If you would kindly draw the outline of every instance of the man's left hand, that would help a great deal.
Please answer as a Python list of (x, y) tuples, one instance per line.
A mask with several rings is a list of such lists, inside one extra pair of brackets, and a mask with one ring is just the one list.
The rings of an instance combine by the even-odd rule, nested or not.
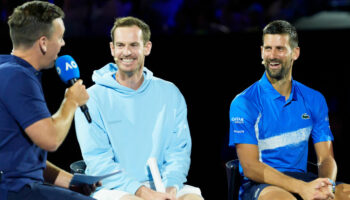
[(95, 193), (96, 188), (102, 186), (102, 184), (100, 181), (96, 183), (91, 185), (85, 184), (77, 186), (71, 185), (69, 187), (70, 190), (83, 194), (88, 196), (92, 194), (94, 191)]

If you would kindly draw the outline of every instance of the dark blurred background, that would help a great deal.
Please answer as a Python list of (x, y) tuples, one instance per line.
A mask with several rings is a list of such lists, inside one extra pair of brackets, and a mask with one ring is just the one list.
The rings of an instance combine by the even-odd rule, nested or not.
[[(200, 187), (205, 199), (227, 199), (227, 184), (224, 163), (229, 160), (235, 158), (235, 151), (228, 146), (229, 118), (228, 114), (231, 101), (239, 93), (259, 79), (264, 71), (261, 61), (260, 49), (261, 41), (261, 29), (270, 21), (276, 19), (284, 19), (293, 23), (298, 29), (301, 51), (301, 56), (294, 65), (293, 78), (323, 93), (328, 103), (331, 128), (335, 137), (334, 145), (335, 155), (338, 165), (338, 179), (350, 183), (350, 162), (348, 162), (349, 143), (350, 135), (346, 125), (349, 121), (349, 84), (350, 38), (350, 0), (268, 0), (262, 1), (242, 0), (84, 0), (51, 0), (51, 2), (63, 8), (66, 14), (65, 22), (66, 28), (65, 40), (67, 45), (62, 48), (60, 55), (69, 54), (78, 62), (82, 78), (87, 86), (92, 86), (91, 76), (93, 71), (113, 60), (109, 50), (110, 30), (116, 17), (131, 15), (141, 18), (151, 26), (153, 47), (151, 55), (146, 58), (146, 66), (157, 76), (175, 83), (183, 93), (188, 106), (188, 118), (193, 142), (191, 167), (188, 178), (188, 183)], [(73, 126), (66, 140), (56, 153), (49, 153), (49, 160), (68, 171), (69, 164), (82, 158)], [(66, 86), (59, 79), (54, 68), (44, 72), (43, 81), (44, 92), (51, 112), (56, 112), (62, 100)], [(11, 52), (12, 46), (8, 35), (7, 19), (15, 7), (26, 1), (20, 0), (0, 0), (0, 54), (7, 54)], [(315, 161), (314, 150), (310, 148), (310, 160)]]

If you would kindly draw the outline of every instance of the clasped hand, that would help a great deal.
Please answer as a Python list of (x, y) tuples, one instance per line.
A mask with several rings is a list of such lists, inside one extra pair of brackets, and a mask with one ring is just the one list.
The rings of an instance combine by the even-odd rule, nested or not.
[(319, 178), (315, 180), (307, 183), (306, 184), (306, 185), (300, 195), (301, 195), (304, 200), (325, 200), (334, 199), (334, 195), (332, 191), (332, 183), (326, 178)]

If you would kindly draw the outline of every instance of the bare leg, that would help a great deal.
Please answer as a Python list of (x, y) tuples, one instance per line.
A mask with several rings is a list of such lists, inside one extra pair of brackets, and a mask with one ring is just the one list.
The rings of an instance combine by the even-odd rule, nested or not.
[(119, 199), (122, 200), (141, 200), (143, 199), (134, 195), (125, 195), (121, 198)]
[(179, 200), (204, 200), (202, 197), (196, 194), (184, 194), (186, 195), (182, 195), (182, 196), (177, 199)]
[(350, 185), (348, 184), (340, 184), (336, 186), (335, 195), (335, 200), (350, 200)]
[(289, 192), (281, 188), (274, 186), (269, 186), (265, 188), (261, 191), (261, 192), (259, 196), (258, 200), (296, 200), (296, 198)]

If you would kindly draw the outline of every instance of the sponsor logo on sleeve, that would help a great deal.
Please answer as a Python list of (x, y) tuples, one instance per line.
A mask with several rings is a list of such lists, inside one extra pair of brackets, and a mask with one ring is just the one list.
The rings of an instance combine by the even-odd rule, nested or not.
[(240, 117), (232, 117), (231, 120), (233, 123), (238, 124), (244, 124), (244, 118)]
[(244, 133), (244, 130), (235, 130), (232, 132), (237, 133)]

